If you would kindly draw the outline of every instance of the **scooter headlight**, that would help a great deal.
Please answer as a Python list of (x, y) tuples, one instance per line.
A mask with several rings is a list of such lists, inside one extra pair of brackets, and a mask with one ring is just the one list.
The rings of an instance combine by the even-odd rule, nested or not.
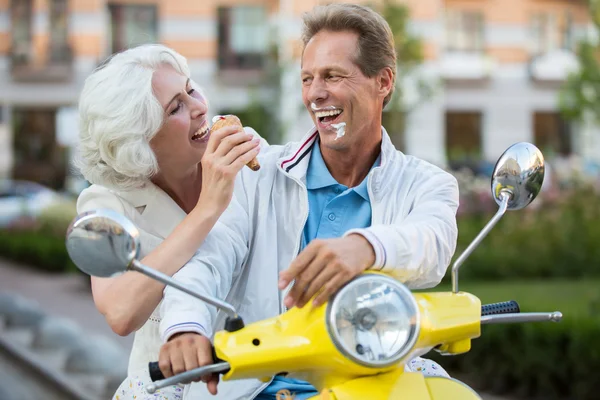
[(364, 274), (353, 280), (340, 290), (329, 302), (327, 312), (327, 325), (330, 336), (340, 352), (357, 363), (369, 367), (383, 367), (391, 365), (399, 361), (411, 351), (418, 337), (420, 324), (417, 304), (414, 297), (408, 288), (399, 282), (387, 276), (372, 274)]

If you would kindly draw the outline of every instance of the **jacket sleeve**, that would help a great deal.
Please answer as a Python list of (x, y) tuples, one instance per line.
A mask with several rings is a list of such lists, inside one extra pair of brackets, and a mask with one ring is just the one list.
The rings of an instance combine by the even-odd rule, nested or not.
[[(229, 206), (208, 235), (203, 244), (189, 262), (176, 273), (173, 278), (196, 292), (223, 300), (227, 296), (235, 276), (239, 273), (246, 258), (248, 247), (249, 222), (243, 185), (236, 182), (233, 198)], [(195, 332), (211, 338), (213, 333), (213, 325), (217, 312), (216, 308), (174, 288), (167, 286), (164, 291), (163, 300), (160, 307), (161, 322), (160, 329), (161, 338), (166, 342), (172, 335), (182, 332)]]
[(376, 262), (372, 269), (385, 271), (414, 289), (429, 288), (440, 283), (455, 251), (458, 232), (456, 218), (459, 201), (458, 185), (456, 179), (448, 173), (440, 170), (420, 183), (411, 209), (407, 216), (397, 223), (386, 225), (374, 225), (365, 229), (349, 230), (345, 235), (356, 233), (361, 234), (372, 244), (376, 258)]

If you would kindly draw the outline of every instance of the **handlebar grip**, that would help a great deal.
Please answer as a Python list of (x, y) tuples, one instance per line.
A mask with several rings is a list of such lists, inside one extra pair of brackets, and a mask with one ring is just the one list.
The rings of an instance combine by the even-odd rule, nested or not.
[[(149, 374), (152, 382), (165, 379), (165, 377), (159, 367), (159, 363), (157, 362), (149, 362)], [(212, 351), (213, 363), (218, 363), (224, 361), (217, 357), (215, 350), (213, 346)]]
[(509, 301), (484, 305), (482, 307), (481, 314), (482, 316), (502, 314), (516, 313), (520, 313), (520, 308), (517, 302), (513, 300)]
[(165, 379), (165, 378), (162, 372), (159, 367), (159, 363), (157, 362), (149, 362), (149, 372), (150, 378), (152, 382)]

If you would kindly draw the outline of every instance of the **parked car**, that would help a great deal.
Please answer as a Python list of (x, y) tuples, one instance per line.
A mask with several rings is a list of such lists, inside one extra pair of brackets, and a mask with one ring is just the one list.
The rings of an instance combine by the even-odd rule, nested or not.
[(30, 218), (34, 219), (47, 207), (62, 200), (62, 196), (57, 192), (49, 188), (37, 183), (28, 181), (8, 180), (0, 180), (0, 227), (7, 227), (21, 219), (26, 218)]

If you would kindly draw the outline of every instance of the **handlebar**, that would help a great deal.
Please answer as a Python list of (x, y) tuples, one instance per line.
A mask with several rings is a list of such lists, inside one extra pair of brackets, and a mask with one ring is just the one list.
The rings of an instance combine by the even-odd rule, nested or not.
[(506, 301), (508, 302), (495, 303), (482, 306), (481, 323), (483, 325), (491, 324), (510, 323), (539, 322), (547, 321), (558, 322), (562, 320), (562, 315), (560, 312), (542, 313), (521, 313), (519, 305), (516, 301)]
[(150, 384), (146, 386), (146, 390), (149, 394), (153, 394), (157, 390), (168, 386), (191, 381), (203, 376), (216, 373), (225, 373), (230, 370), (230, 365), (226, 362), (219, 362), (221, 363), (212, 364), (201, 367), (184, 372), (162, 380)]
[[(550, 313), (525, 313), (521, 314), (519, 305), (515, 300), (489, 304), (481, 306), (481, 324), (507, 323), (524, 322), (549, 321), (557, 322), (561, 320), (563, 315), (558, 312)], [(147, 387), (148, 393), (153, 393), (158, 389), (173, 384), (179, 383), (188, 380), (192, 380), (205, 375), (217, 373), (227, 373), (230, 369), (230, 364), (217, 357), (213, 346), (212, 353), (214, 363), (185, 372), (166, 379), (159, 368), (158, 362), (149, 362), (149, 369), (150, 377), (153, 382), (160, 381)]]

